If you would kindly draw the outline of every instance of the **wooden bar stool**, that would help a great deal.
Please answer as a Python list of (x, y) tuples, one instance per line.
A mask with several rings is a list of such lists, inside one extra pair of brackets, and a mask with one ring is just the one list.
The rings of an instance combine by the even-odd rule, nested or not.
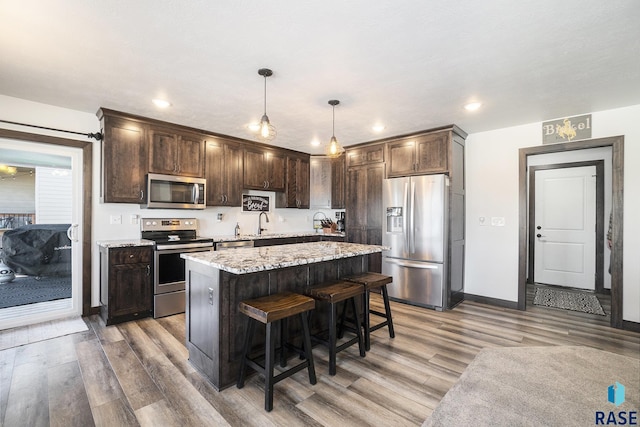
[[(370, 351), (370, 333), (387, 325), (390, 338), (394, 338), (395, 336), (387, 288), (387, 284), (392, 283), (393, 277), (373, 272), (367, 272), (357, 275), (344, 278), (344, 280), (360, 284), (364, 287), (364, 309), (363, 320), (365, 343), (366, 350)], [(379, 312), (374, 310), (370, 310), (370, 304), (369, 299), (371, 290), (381, 288), (382, 295), (385, 308), (385, 313)], [(381, 323), (371, 326), (370, 318), (371, 313), (386, 319)]]
[[(242, 358), (237, 385), (241, 389), (244, 385), (246, 367), (249, 366), (265, 377), (265, 411), (271, 411), (273, 407), (273, 388), (276, 383), (294, 374), (303, 369), (308, 368), (309, 380), (311, 384), (317, 384), (313, 359), (307, 312), (314, 309), (315, 305), (314, 299), (299, 294), (288, 292), (276, 294), (240, 302), (239, 307), (240, 312), (248, 316), (248, 328), (246, 332)], [(272, 327), (274, 322), (281, 321), (282, 326), (288, 318), (299, 314), (301, 319), (303, 335), (303, 345), (300, 353), (304, 361), (275, 376), (273, 375), (275, 358), (276, 334)], [(255, 359), (249, 357), (252, 342), (255, 329), (256, 321), (265, 324), (266, 328), (264, 359), (264, 366), (257, 363)], [(284, 332), (281, 341), (281, 366), (286, 366)]]
[[(319, 302), (330, 304), (329, 327), (329, 335), (328, 340), (324, 340), (318, 336), (311, 337), (329, 348), (329, 375), (336, 375), (336, 357), (337, 353), (358, 342), (360, 356), (365, 358), (364, 340), (360, 324), (360, 315), (357, 308), (356, 299), (362, 295), (364, 291), (362, 286), (351, 282), (341, 281), (309, 289), (309, 295)], [(341, 302), (350, 303), (356, 318), (354, 326), (351, 330), (355, 333), (356, 336), (337, 346), (337, 304)]]

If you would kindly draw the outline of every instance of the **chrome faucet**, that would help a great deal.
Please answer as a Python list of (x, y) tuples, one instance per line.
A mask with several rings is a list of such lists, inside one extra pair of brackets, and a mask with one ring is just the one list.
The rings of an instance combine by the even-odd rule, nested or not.
[(269, 223), (269, 219), (266, 213), (266, 212), (262, 211), (264, 212), (260, 212), (259, 217), (258, 231), (257, 234), (260, 235), (263, 233), (261, 232), (266, 230), (266, 228), (262, 228), (262, 215), (264, 215), (267, 223)]

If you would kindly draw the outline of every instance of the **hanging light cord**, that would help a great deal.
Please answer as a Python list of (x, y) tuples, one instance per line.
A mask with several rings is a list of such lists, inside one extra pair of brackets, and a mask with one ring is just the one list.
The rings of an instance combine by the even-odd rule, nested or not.
[(336, 138), (335, 137), (335, 105), (332, 105), (332, 137)]
[(47, 127), (29, 124), (14, 122), (0, 119), (0, 122), (10, 124), (16, 125), (36, 128), (55, 131), (87, 136), (89, 138), (93, 138), (100, 142), (103, 138), (103, 134), (101, 132), (91, 133), (85, 133), (65, 130)]
[(267, 85), (266, 83), (267, 77), (265, 74), (264, 79), (264, 113), (266, 116), (266, 108), (267, 100), (266, 102), (267, 94)]

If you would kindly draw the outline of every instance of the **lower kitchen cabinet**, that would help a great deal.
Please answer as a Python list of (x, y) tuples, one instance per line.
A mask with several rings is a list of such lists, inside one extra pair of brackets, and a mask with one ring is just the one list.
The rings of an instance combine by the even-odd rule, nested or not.
[(152, 315), (153, 311), (153, 250), (151, 246), (122, 247), (104, 247), (100, 246), (100, 290), (101, 302), (100, 313), (107, 326), (108, 325), (145, 317)]

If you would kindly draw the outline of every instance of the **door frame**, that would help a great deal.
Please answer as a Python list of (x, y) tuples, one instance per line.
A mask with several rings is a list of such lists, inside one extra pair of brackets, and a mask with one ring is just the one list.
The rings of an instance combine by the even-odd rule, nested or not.
[(529, 166), (529, 210), (528, 215), (529, 219), (528, 234), (528, 272), (527, 283), (530, 284), (534, 283), (535, 253), (535, 229), (532, 225), (536, 223), (535, 218), (535, 193), (536, 185), (535, 172), (541, 170), (549, 170), (591, 166), (596, 166), (596, 230), (595, 243), (596, 247), (595, 260), (595, 293), (604, 293), (604, 249), (603, 251), (604, 240), (604, 160), (588, 161), (563, 163), (533, 166)]
[(623, 225), (624, 189), (624, 136), (613, 136), (604, 138), (531, 147), (519, 149), (519, 256), (518, 279), (518, 309), (526, 311), (527, 251), (527, 159), (530, 155), (571, 151), (602, 147), (612, 147), (612, 210), (613, 220), (612, 229), (613, 243), (611, 257), (611, 308), (610, 325), (615, 328), (623, 329), (624, 323), (622, 316), (623, 288)]
[(56, 137), (45, 135), (23, 132), (0, 128), (0, 138), (29, 142), (48, 144), (82, 149), (83, 163), (83, 178), (82, 178), (84, 205), (82, 209), (82, 222), (83, 233), (81, 245), (82, 245), (82, 259), (81, 263), (82, 269), (81, 287), (82, 291), (82, 316), (87, 316), (91, 314), (91, 256), (92, 252), (91, 248), (92, 234), (92, 174), (93, 146), (91, 141), (83, 141)]

